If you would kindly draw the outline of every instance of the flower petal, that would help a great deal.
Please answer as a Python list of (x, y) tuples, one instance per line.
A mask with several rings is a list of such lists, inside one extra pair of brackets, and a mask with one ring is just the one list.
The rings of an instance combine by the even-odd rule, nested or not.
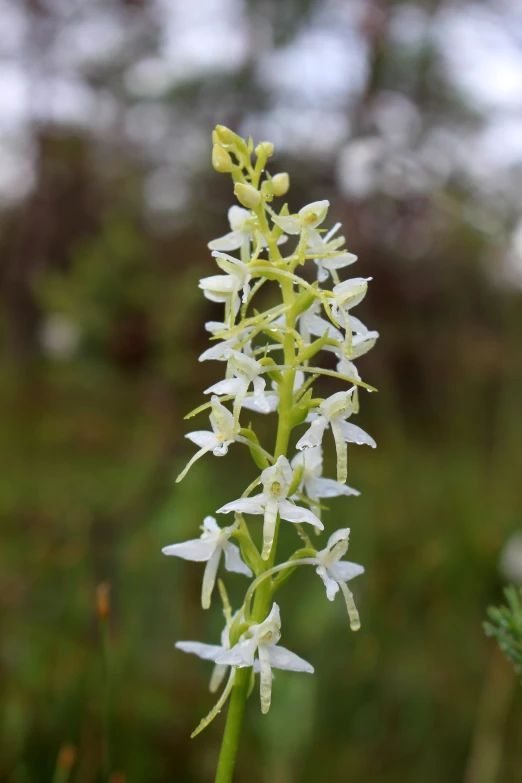
[(318, 416), (312, 423), (309, 429), (304, 434), (296, 444), (296, 448), (300, 450), (317, 446), (321, 444), (325, 429), (328, 425), (328, 420), (323, 416)]
[(250, 639), (248, 640), (240, 641), (228, 651), (227, 651), (216, 660), (217, 663), (236, 666), (241, 668), (246, 667), (253, 666), (254, 662), (254, 655), (257, 647), (257, 643), (255, 639)]
[(224, 650), (223, 646), (206, 644), (198, 642), (185, 641), (175, 642), (175, 647), (180, 650), (187, 653), (194, 654), (204, 660), (216, 661), (219, 656), (223, 654)]
[(212, 393), (219, 395), (229, 395), (227, 394), (236, 395), (243, 387), (243, 381), (237, 378), (223, 380), (206, 389), (203, 393), (207, 394)]
[(264, 493), (259, 494), (251, 497), (241, 498), (237, 500), (229, 502), (216, 511), (218, 513), (229, 513), (233, 511), (250, 514), (264, 514), (264, 507), (266, 500)]
[(350, 580), (359, 575), (363, 574), (365, 570), (363, 566), (358, 564), (346, 561), (339, 561), (332, 567), (332, 571), (336, 577), (345, 582)]
[(260, 692), (261, 710), (264, 715), (269, 711), (271, 701), (272, 681), (272, 677), (270, 655), (270, 649), (265, 645), (260, 645), (258, 651), (260, 674)]
[(250, 577), (253, 575), (251, 569), (245, 564), (241, 558), (239, 548), (230, 542), (227, 542), (223, 547), (225, 555), (225, 568), (229, 571), (243, 574)]
[(211, 693), (215, 693), (219, 688), (223, 681), (228, 669), (227, 665), (216, 664), (213, 669), (209, 685), (209, 689)]
[(272, 216), (273, 222), (281, 228), (282, 228), (285, 233), (290, 234), (299, 234), (301, 229), (301, 222), (298, 217), (290, 216)]
[(208, 243), (208, 248), (215, 251), (232, 251), (240, 248), (243, 242), (243, 234), (239, 231), (231, 231), (225, 235)]
[(317, 527), (318, 529), (323, 530), (324, 526), (318, 517), (310, 510), (300, 506), (296, 506), (286, 499), (279, 502), (279, 512), (282, 519), (295, 523), (299, 522), (303, 522), (311, 524)]
[(202, 608), (207, 610), (210, 606), (211, 598), (215, 583), (222, 552), (222, 547), (217, 547), (207, 562), (204, 572), (201, 597), (202, 601)]
[(311, 673), (314, 673), (314, 667), (309, 663), (284, 647), (277, 645), (267, 647), (271, 665), (275, 668), (286, 670)]
[(319, 565), (316, 569), (316, 573), (320, 576), (325, 586), (328, 600), (333, 601), (336, 595), (340, 588), (338, 582), (334, 579), (332, 577), (325, 566)]
[(196, 539), (167, 546), (161, 549), (163, 554), (175, 556), (187, 560), (198, 562), (208, 561), (216, 549), (216, 543), (215, 539)]
[(221, 443), (214, 433), (209, 431), (194, 431), (185, 435), (186, 438), (201, 448), (207, 448), (211, 450), (217, 446), (221, 445)]
[(346, 442), (352, 442), (361, 445), (366, 444), (374, 448), (376, 447), (376, 443), (373, 438), (358, 426), (346, 421), (340, 421), (338, 424)]
[(314, 478), (310, 480), (311, 489), (314, 497), (321, 498), (337, 497), (343, 495), (349, 496), (350, 495), (359, 496), (360, 492), (352, 488), (342, 484), (333, 479), (325, 478)]

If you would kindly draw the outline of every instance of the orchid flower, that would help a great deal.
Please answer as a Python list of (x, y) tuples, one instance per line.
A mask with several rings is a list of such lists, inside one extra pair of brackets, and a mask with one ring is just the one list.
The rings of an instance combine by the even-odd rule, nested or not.
[(196, 461), (211, 450), (215, 456), (223, 456), (227, 454), (229, 446), (238, 439), (239, 429), (234, 420), (234, 416), (220, 401), (217, 396), (212, 396), (211, 401), (211, 411), (209, 418), (213, 431), (196, 431), (186, 434), (185, 437), (197, 445), (199, 449), (176, 479), (176, 483), (182, 480)]
[(230, 537), (237, 528), (237, 524), (221, 529), (213, 516), (207, 516), (204, 520), (201, 528), (202, 534), (200, 538), (164, 547), (162, 550), (163, 554), (179, 557), (186, 560), (207, 563), (204, 573), (202, 587), (202, 607), (207, 610), (210, 606), (211, 597), (215, 583), (218, 569), (222, 554), (225, 554), (225, 569), (229, 571), (243, 574), (247, 576), (252, 576), (252, 570), (242, 561), (238, 547), (230, 542)]
[[(332, 239), (342, 224), (337, 223), (326, 233), (324, 237), (319, 237), (321, 248), (320, 252), (322, 257), (314, 259), (317, 269), (317, 280), (321, 283), (327, 281), (330, 273), (337, 283), (339, 278), (336, 276), (336, 271), (353, 263), (357, 260), (357, 256), (351, 253), (339, 251), (345, 241), (343, 236)], [(319, 253), (319, 245), (314, 248)]]
[(347, 479), (347, 450), (346, 443), (350, 442), (369, 445), (375, 449), (376, 443), (366, 432), (356, 425), (346, 421), (354, 411), (353, 395), (355, 387), (347, 391), (337, 393), (324, 400), (319, 407), (319, 415), (310, 414), (313, 419), (310, 427), (296, 444), (296, 448), (300, 450), (320, 445), (325, 431), (330, 424), (335, 441), (337, 456), (337, 479), (341, 484), (345, 484)]
[(350, 619), (351, 630), (356, 630), (360, 629), (360, 622), (351, 591), (347, 587), (346, 582), (359, 575), (364, 573), (364, 567), (355, 563), (340, 560), (348, 551), (350, 528), (345, 528), (337, 531), (331, 535), (325, 548), (317, 553), (314, 559), (317, 564), (316, 572), (321, 578), (326, 588), (327, 598), (332, 602), (340, 588), (343, 593)]
[(226, 320), (230, 323), (240, 308), (239, 291), (242, 290), (242, 301), (246, 302), (250, 289), (249, 285), (251, 277), (246, 264), (240, 260), (219, 251), (213, 251), (212, 255), (216, 258), (216, 263), (227, 274), (223, 275), (215, 275), (199, 280), (199, 286), (203, 291), (206, 298), (212, 301), (225, 304), (229, 315)]
[(254, 398), (258, 401), (259, 407), (268, 410), (269, 406), (265, 398), (264, 390), (266, 385), (265, 379), (261, 375), (266, 369), (254, 359), (234, 350), (229, 349), (224, 353), (227, 360), (227, 375), (231, 374), (236, 377), (223, 380), (206, 389), (204, 393), (212, 393), (220, 395), (231, 395), (235, 396), (234, 405), (234, 417), (235, 427), (238, 423), (240, 410), (248, 392), (249, 386), (253, 385)]
[(324, 245), (320, 233), (316, 228), (325, 220), (329, 205), (329, 200), (322, 200), (307, 205), (300, 210), (297, 214), (288, 216), (279, 215), (272, 215), (272, 219), (275, 224), (282, 228), (285, 233), (295, 235), (304, 233), (306, 237), (306, 243), (313, 251), (322, 252)]
[(208, 247), (214, 251), (232, 251), (245, 247), (248, 253), (254, 222), (251, 211), (235, 205), (228, 210), (228, 220), (230, 225), (231, 231), (225, 235), (208, 243)]
[(277, 644), (281, 636), (280, 608), (275, 602), (270, 613), (263, 622), (250, 626), (248, 633), (249, 637), (240, 641), (217, 659), (217, 663), (231, 665), (241, 668), (254, 666), (256, 651), (258, 656), (260, 671), (260, 690), (261, 710), (264, 715), (270, 709), (272, 684), (272, 667), (278, 669), (303, 672), (314, 673), (313, 666), (292, 652)]
[(343, 495), (348, 496), (352, 495), (357, 497), (360, 493), (357, 490), (340, 483), (336, 480), (322, 477), (323, 458), (321, 444), (304, 450), (296, 455), (291, 462), (291, 466), (295, 469), (302, 466), (303, 470), (300, 489), (305, 489), (308, 497), (314, 504), (319, 505), (321, 498), (337, 497)]
[(349, 314), (349, 310), (361, 302), (367, 291), (367, 283), (373, 278), (354, 278), (342, 282), (333, 288), (334, 299), (331, 303), (332, 316), (345, 328), (345, 343), (347, 350), (351, 350), (352, 329)]
[(262, 559), (268, 559), (274, 539), (276, 523), (278, 514), (282, 519), (295, 523), (309, 523), (321, 530), (325, 528), (318, 517), (309, 510), (296, 505), (287, 499), (288, 494), (293, 478), (293, 471), (286, 457), (280, 456), (274, 465), (264, 470), (261, 474), (261, 481), (263, 485), (263, 492), (254, 496), (241, 498), (226, 504), (217, 511), (217, 513), (229, 513), (233, 511), (256, 515), (264, 515)]

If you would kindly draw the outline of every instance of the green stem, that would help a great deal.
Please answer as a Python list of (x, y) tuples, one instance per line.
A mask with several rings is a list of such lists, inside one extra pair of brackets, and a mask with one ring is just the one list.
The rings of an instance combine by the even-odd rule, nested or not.
[(243, 719), (251, 672), (251, 668), (243, 668), (237, 670), (229, 706), (215, 780), (215, 783), (231, 783), (233, 776)]

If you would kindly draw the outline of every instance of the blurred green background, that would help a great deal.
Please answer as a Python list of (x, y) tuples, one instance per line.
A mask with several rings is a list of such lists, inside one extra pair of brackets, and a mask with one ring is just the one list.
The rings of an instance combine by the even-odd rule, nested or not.
[[(375, 278), (357, 314), (382, 336), (373, 352), (359, 362), (363, 377), (380, 391), (363, 397), (359, 421), (378, 441), (378, 450), (351, 449), (349, 482), (362, 497), (333, 501), (327, 527), (352, 526), (351, 556), (368, 570), (354, 585), (363, 625), (360, 634), (350, 634), (342, 600), (329, 604), (318, 579), (300, 571), (281, 594), (284, 644), (315, 664), (315, 677), (278, 673), (269, 717), (261, 717), (256, 697), (250, 701), (236, 780), (249, 782), (516, 783), (522, 773), (522, 700), (510, 670), (481, 632), (486, 606), (501, 599), (500, 550), (522, 523), (522, 339), (522, 7), (504, 0), (476, 3), (280, 0), (90, 0), (0, 0), (0, 306), (1, 350), (0, 780), (15, 783), (66, 780), (74, 746), (72, 782), (101, 782), (104, 686), (95, 594), (100, 582), (111, 587), (110, 650), (114, 773), (110, 783), (212, 780), (223, 724), (222, 716), (194, 741), (188, 736), (213, 703), (207, 690), (209, 665), (172, 649), (175, 639), (214, 641), (223, 621), (217, 605), (206, 614), (199, 607), (201, 567), (162, 557), (161, 546), (195, 535), (203, 517), (237, 495), (255, 473), (238, 447), (224, 460), (202, 459), (180, 486), (173, 480), (192, 452), (182, 415), (202, 401), (202, 390), (222, 377), (215, 362), (197, 363), (207, 337), (202, 324), (220, 312), (198, 292), (197, 281), (214, 269), (206, 243), (227, 230), (226, 211), (233, 202), (230, 181), (210, 166), (210, 133), (216, 122), (277, 144), (271, 171), (288, 170), (292, 181), (290, 208), (328, 197), (331, 217), (343, 221), (348, 248), (361, 258), (354, 273)], [(231, 576), (231, 594), (238, 597), (245, 580)]]

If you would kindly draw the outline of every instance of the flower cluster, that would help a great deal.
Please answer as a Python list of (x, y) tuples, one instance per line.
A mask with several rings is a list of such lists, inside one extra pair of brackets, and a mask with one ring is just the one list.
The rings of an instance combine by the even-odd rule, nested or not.
[[(273, 600), (276, 590), (301, 566), (312, 566), (322, 581), (329, 601), (340, 591), (345, 599), (352, 630), (360, 628), (359, 616), (347, 582), (364, 571), (362, 566), (343, 560), (348, 549), (350, 529), (333, 531), (323, 549), (316, 549), (303, 524), (317, 533), (325, 529), (322, 519), (323, 499), (360, 493), (348, 486), (348, 444), (376, 445), (372, 437), (350, 420), (359, 411), (359, 389), (374, 390), (362, 381), (354, 361), (372, 348), (378, 336), (351, 313), (366, 295), (369, 278), (339, 279), (339, 273), (358, 259), (344, 249), (344, 237), (338, 235), (339, 223), (327, 232), (323, 227), (330, 206), (327, 200), (311, 203), (292, 215), (286, 204), (276, 211), (272, 201), (288, 192), (289, 178), (285, 172), (272, 176), (264, 170), (274, 148), (268, 141), (255, 146), (221, 125), (213, 133), (212, 162), (217, 171), (231, 173), (238, 204), (229, 209), (230, 232), (208, 244), (221, 273), (203, 278), (199, 285), (205, 297), (224, 306), (223, 321), (206, 323), (212, 344), (199, 358), (220, 363), (222, 378), (205, 391), (211, 398), (186, 417), (208, 413), (211, 427), (186, 434), (198, 449), (178, 477), (179, 482), (197, 460), (208, 454), (223, 457), (234, 443), (249, 450), (256, 469), (254, 480), (238, 499), (232, 499), (216, 511), (217, 515), (234, 515), (231, 526), (220, 527), (213, 516), (205, 517), (200, 538), (164, 547), (164, 554), (206, 563), (203, 576), (202, 607), (208, 609), (218, 580), (226, 621), (220, 644), (177, 642), (177, 648), (215, 663), (210, 690), (217, 690), (228, 671), (229, 678), (219, 702), (199, 730), (217, 714), (233, 690), (238, 670), (249, 669), (251, 680), (259, 673), (262, 713), (269, 711), (273, 668), (313, 673), (313, 666), (280, 645), (281, 623), (279, 606)], [(241, 607), (233, 615), (223, 583), (217, 578), (221, 562), (226, 570), (253, 578)], [(275, 448), (267, 450), (251, 426), (244, 425), (253, 411), (262, 415), (273, 413), (279, 418)], [(275, 562), (280, 522), (291, 522), (299, 537), (299, 548), (285, 563)], [(280, 302), (262, 312), (252, 304), (257, 293), (267, 281), (281, 292)], [(323, 477), (323, 445), (330, 441), (329, 429), (337, 452), (336, 478)], [(324, 375), (335, 379), (345, 387), (325, 398), (314, 395), (314, 387)], [(336, 370), (321, 368), (318, 356), (322, 350), (335, 355)], [(300, 275), (308, 266), (313, 275)]]

